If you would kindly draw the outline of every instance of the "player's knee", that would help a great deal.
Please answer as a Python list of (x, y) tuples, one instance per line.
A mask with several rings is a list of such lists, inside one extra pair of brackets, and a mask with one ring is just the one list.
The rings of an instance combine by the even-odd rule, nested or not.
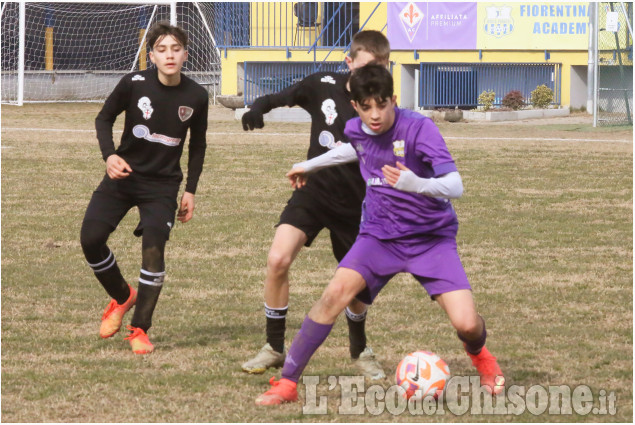
[(348, 291), (344, 282), (332, 280), (327, 287), (322, 296), (321, 303), (330, 310), (342, 311), (351, 301), (354, 297)]
[(104, 223), (92, 221), (84, 221), (80, 233), (80, 242), (83, 250), (86, 255), (97, 254), (107, 242), (110, 231), (110, 227), (104, 224)]
[(353, 298), (350, 302), (348, 306), (351, 312), (357, 314), (363, 314), (368, 309), (368, 305), (362, 302), (355, 298)]
[(477, 337), (481, 335), (482, 329), (482, 322), (479, 316), (464, 316), (454, 321), (454, 325), (457, 331), (462, 335), (468, 337)]
[(291, 265), (292, 261), (291, 255), (277, 251), (271, 250), (269, 253), (267, 260), (267, 267), (270, 272), (276, 274), (282, 274), (287, 273)]

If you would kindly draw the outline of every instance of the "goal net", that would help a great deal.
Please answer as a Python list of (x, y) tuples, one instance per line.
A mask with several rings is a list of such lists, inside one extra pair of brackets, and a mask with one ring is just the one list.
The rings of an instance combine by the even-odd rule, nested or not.
[(184, 67), (184, 72), (206, 87), (214, 96), (220, 89), (220, 57), (214, 38), (213, 22), (216, 10), (213, 3), (191, 2), (158, 2), (146, 4), (104, 3), (85, 3), (3, 2), (1, 16), (1, 103), (103, 101), (124, 74), (152, 67), (145, 42), (145, 36), (149, 27), (162, 20), (178, 24), (186, 30), (190, 40), (188, 60)]
[(597, 9), (595, 16), (594, 34), (595, 38), (594, 59), (596, 76), (594, 89), (596, 100), (594, 107), (594, 126), (633, 125), (633, 36), (632, 32), (633, 14), (633, 2), (603, 2), (593, 4)]

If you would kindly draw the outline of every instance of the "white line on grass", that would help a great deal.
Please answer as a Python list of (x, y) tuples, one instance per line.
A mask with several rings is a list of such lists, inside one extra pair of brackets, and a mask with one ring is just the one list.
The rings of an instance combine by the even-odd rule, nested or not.
[[(518, 138), (508, 137), (492, 138), (494, 137), (472, 137), (446, 136), (445, 139), (454, 140), (473, 140), (477, 141), (484, 140), (500, 141), (507, 140), (530, 141), (554, 141), (587, 142), (608, 142), (633, 143), (633, 140), (613, 139), (588, 139), (566, 138), (528, 138), (522, 137)], [(94, 133), (95, 130), (78, 129), (32, 128), (20, 128), (2, 127), (2, 131), (28, 131), (51, 132), (67, 132), (90, 133)], [(241, 135), (250, 136), (310, 136), (310, 133), (286, 133), (264, 132), (246, 132)], [(207, 132), (207, 136), (216, 136), (237, 135), (242, 133), (232, 132)], [(115, 130), (116, 133), (121, 133), (121, 130)]]

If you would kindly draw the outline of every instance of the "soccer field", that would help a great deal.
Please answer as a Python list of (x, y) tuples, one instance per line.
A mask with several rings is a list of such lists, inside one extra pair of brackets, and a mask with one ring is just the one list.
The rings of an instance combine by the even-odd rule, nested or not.
[[(459, 219), (458, 247), (481, 314), (487, 320), (488, 348), (498, 357), (509, 387), (532, 388), (566, 385), (572, 391), (585, 385), (591, 389), (596, 414), (557, 414), (558, 406), (483, 414), (473, 409), (459, 415), (447, 409), (432, 416), (365, 408), (362, 414), (339, 414), (343, 396), (340, 386), (329, 387), (328, 376), (354, 375), (348, 352), (348, 332), (343, 317), (309, 364), (304, 375), (321, 377), (316, 392), (327, 399), (327, 414), (303, 414), (303, 403), (266, 408), (254, 406), (254, 398), (268, 388), (269, 377), (281, 374), (278, 369), (259, 376), (243, 374), (239, 366), (264, 344), (263, 286), (267, 253), (277, 219), (292, 191), (283, 174), (307, 153), (309, 124), (268, 123), (263, 130), (246, 133), (228, 110), (212, 107), (208, 132), (208, 149), (192, 222), (175, 226), (166, 250), (167, 276), (149, 335), (157, 350), (149, 356), (134, 356), (122, 332), (105, 341), (98, 337), (99, 322), (108, 298), (85, 262), (78, 238), (84, 210), (105, 169), (94, 133), (94, 120), (101, 104), (44, 104), (19, 107), (2, 106), (2, 179), (2, 422), (631, 422), (633, 415), (633, 128), (591, 128), (589, 118), (494, 124), (439, 123), (463, 179), (465, 195), (454, 203)], [(453, 376), (467, 376), (475, 373), (446, 316), (409, 275), (399, 275), (384, 289), (371, 308), (367, 325), (369, 342), (390, 377), (379, 384), (389, 390), (396, 365), (408, 352), (425, 349), (438, 353), (449, 365)], [(290, 305), (287, 321), (287, 348), (311, 305), (316, 301), (336, 268), (327, 232), (322, 232), (311, 248), (303, 250), (292, 267)], [(139, 215), (131, 211), (109, 241), (126, 279), (136, 286), (140, 264), (140, 240), (132, 236)], [(611, 393), (616, 397), (612, 415), (600, 405)], [(299, 386), (300, 399), (306, 401), (305, 386)], [(181, 162), (186, 170), (187, 153)]]

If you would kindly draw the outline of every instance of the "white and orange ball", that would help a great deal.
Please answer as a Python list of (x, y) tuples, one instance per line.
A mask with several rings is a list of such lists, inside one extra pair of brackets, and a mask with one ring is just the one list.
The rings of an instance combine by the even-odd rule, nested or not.
[(441, 394), (450, 376), (450, 371), (448, 365), (437, 355), (431, 352), (425, 351), (417, 351), (406, 355), (397, 367), (395, 377), (397, 385), (401, 386), (405, 391), (405, 397), (410, 400), (420, 400), (428, 396), (432, 396), (436, 398)]

